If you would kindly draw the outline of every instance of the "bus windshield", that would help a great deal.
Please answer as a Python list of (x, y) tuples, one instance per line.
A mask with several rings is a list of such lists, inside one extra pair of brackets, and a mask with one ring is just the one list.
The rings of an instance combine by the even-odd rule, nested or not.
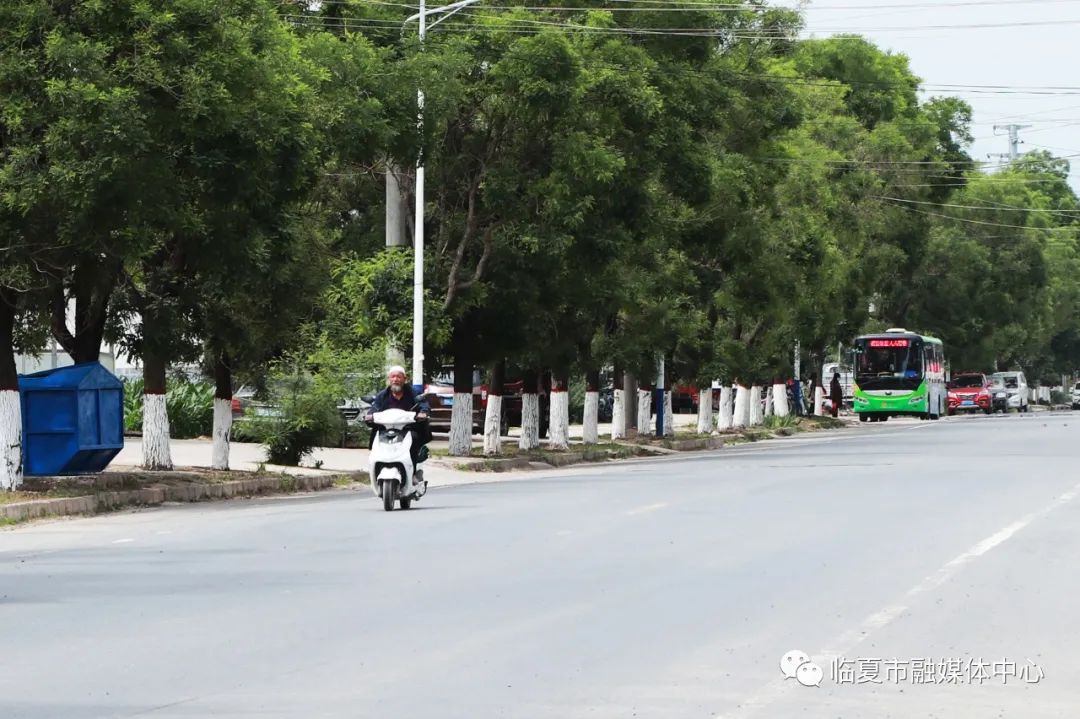
[(863, 391), (882, 390), (916, 390), (922, 382), (923, 369), (921, 340), (899, 337), (888, 338), (862, 338), (856, 341), (857, 365), (857, 383)]

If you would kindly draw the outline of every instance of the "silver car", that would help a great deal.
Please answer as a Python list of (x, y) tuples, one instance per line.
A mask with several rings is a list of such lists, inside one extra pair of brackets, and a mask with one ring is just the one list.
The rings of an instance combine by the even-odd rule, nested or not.
[(1030, 390), (1023, 372), (996, 372), (991, 377), (994, 408), (1005, 412), (1015, 408), (1018, 412), (1028, 412), (1030, 405)]

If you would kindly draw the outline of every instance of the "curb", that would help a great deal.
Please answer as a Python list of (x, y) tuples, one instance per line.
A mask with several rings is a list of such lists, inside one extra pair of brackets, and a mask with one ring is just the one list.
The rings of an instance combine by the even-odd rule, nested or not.
[(676, 451), (690, 451), (719, 449), (723, 447), (724, 443), (724, 438), (719, 436), (699, 439), (666, 441), (661, 445), (667, 448)]
[(594, 464), (642, 458), (651, 455), (660, 455), (664, 453), (662, 449), (645, 445), (631, 445), (625, 445), (646, 449), (646, 453), (639, 455), (631, 455), (615, 457), (606, 457), (602, 456), (590, 457), (587, 452), (571, 452), (534, 457), (524, 456), (504, 458), (484, 458), (474, 462), (460, 462), (448, 464), (455, 470), (476, 473), (494, 473), (523, 470), (559, 468), (582, 464)]
[(128, 507), (143, 506), (156, 506), (169, 502), (193, 502), (239, 498), (263, 495), (322, 490), (332, 487), (343, 475), (264, 477), (217, 483), (194, 483), (172, 486), (145, 487), (140, 489), (99, 491), (85, 496), (24, 501), (0, 506), (0, 519), (16, 522), (47, 517), (94, 514)]

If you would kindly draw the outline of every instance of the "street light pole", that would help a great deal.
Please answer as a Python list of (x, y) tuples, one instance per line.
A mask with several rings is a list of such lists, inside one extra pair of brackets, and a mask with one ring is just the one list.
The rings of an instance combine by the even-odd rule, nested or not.
[[(417, 93), (419, 149), (416, 168), (414, 234), (414, 276), (413, 299), (413, 351), (412, 374), (414, 390), (418, 393), (423, 392), (423, 309), (424, 287), (424, 130), (424, 96), (422, 88), (418, 88)], [(426, 32), (426, 14), (425, 0), (420, 0), (419, 11), (417, 15), (419, 40), (422, 48)]]
[[(424, 288), (424, 190), (425, 186), (424, 167), (424, 94), (422, 88), (417, 89), (417, 127), (420, 140), (416, 169), (415, 197), (414, 238), (413, 323), (413, 347), (412, 378), (414, 390), (419, 394), (423, 390), (423, 310)], [(446, 13), (443, 17), (432, 23), (432, 27), (456, 12), (480, 0), (465, 0), (430, 9), (426, 8), (425, 0), (419, 0), (419, 11), (405, 20), (403, 27), (415, 19), (418, 23), (418, 36), (422, 48), (426, 35), (428, 16)]]

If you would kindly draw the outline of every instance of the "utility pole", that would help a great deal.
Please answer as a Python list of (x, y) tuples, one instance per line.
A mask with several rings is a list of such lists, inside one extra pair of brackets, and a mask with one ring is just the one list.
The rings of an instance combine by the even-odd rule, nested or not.
[[(423, 321), (424, 271), (423, 267), (424, 253), (424, 160), (423, 136), (424, 124), (424, 94), (422, 88), (417, 88), (417, 127), (420, 143), (415, 173), (415, 212), (413, 245), (414, 249), (413, 314), (413, 346), (412, 379), (414, 389), (418, 394), (423, 388)], [(417, 21), (419, 42), (422, 50), (427, 31), (455, 13), (480, 0), (460, 0), (447, 5), (429, 9), (424, 0), (419, 0), (419, 12), (407, 17), (402, 26), (402, 33), (409, 22)], [(428, 26), (427, 18), (435, 15), (443, 15)]]
[(1000, 129), (1007, 129), (1009, 140), (1009, 151), (1007, 154), (1001, 153), (993, 153), (987, 156), (992, 157), (1007, 158), (1010, 162), (1014, 162), (1020, 157), (1019, 146), (1020, 142), (1019, 137), (1019, 130), (1032, 127), (1030, 125), (1008, 124), (1006, 125), (994, 125), (993, 127), (995, 132)]

